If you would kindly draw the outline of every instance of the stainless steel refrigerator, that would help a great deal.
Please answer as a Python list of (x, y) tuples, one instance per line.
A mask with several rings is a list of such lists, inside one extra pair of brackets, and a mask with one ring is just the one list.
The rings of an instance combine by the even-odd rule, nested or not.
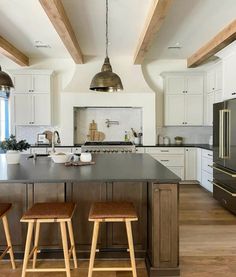
[(230, 100), (214, 104), (213, 113), (213, 162), (214, 160), (213, 169), (213, 194), (214, 198), (218, 200), (223, 206), (232, 212), (236, 214), (236, 99), (232, 99)]

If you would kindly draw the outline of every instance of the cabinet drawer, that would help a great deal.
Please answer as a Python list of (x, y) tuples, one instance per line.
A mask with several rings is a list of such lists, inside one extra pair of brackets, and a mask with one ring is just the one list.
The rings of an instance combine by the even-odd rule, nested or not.
[(184, 166), (184, 155), (161, 155), (151, 154), (152, 157), (164, 165), (168, 167), (171, 166)]
[(213, 175), (208, 173), (209, 172), (203, 171), (202, 172), (202, 181), (201, 183), (204, 188), (211, 192), (213, 192), (213, 184), (211, 183), (213, 180)]
[(235, 214), (236, 214), (236, 194), (232, 192), (231, 192), (225, 187), (218, 186), (218, 184), (214, 184), (213, 189), (213, 197), (221, 203), (221, 205)]
[(207, 157), (202, 157), (202, 170), (206, 171), (207, 172), (212, 175), (213, 175), (213, 168), (209, 166), (212, 166), (213, 162), (212, 159), (206, 158)]
[(209, 159), (213, 160), (213, 151), (203, 149), (202, 152), (202, 157), (205, 157)]
[(167, 147), (152, 147), (148, 148), (149, 147), (145, 148), (145, 152), (151, 154), (184, 154), (184, 148), (180, 147), (171, 147), (173, 148)]

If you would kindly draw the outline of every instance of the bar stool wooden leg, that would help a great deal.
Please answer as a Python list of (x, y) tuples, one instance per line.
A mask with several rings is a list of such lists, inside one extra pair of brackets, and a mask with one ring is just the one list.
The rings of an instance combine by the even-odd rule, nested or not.
[(74, 237), (73, 231), (72, 224), (71, 220), (67, 222), (69, 234), (71, 247), (73, 258), (74, 264), (74, 268), (78, 268), (76, 254), (75, 246)]
[(89, 266), (88, 277), (92, 277), (93, 270), (95, 257), (96, 251), (97, 243), (99, 228), (99, 221), (95, 221), (94, 224), (93, 234), (92, 241), (91, 251), (90, 258)]
[(12, 266), (13, 269), (16, 269), (14, 258), (13, 250), (11, 240), (9, 229), (7, 217), (5, 214), (2, 218), (3, 225), (6, 238), (8, 249), (9, 247), (9, 253)]
[(70, 277), (70, 266), (69, 259), (68, 248), (67, 235), (66, 230), (66, 226), (65, 222), (60, 222), (60, 226), (62, 239), (63, 248), (65, 264), (66, 272), (66, 276), (69, 277)]
[(128, 220), (125, 221), (127, 234), (128, 240), (129, 250), (130, 254), (131, 264), (132, 269), (133, 277), (137, 277), (136, 267), (135, 258), (134, 250), (133, 239), (132, 233), (131, 222)]
[(24, 257), (22, 272), (22, 275), (20, 276), (24, 277), (26, 276), (26, 272), (29, 256), (31, 242), (33, 230), (33, 225), (34, 225), (33, 221), (28, 223), (28, 228), (26, 241)]
[(32, 268), (34, 269), (36, 266), (36, 264), (38, 249), (39, 233), (40, 231), (40, 222), (36, 221), (36, 228), (35, 233), (34, 248), (35, 250), (33, 256), (33, 264)]

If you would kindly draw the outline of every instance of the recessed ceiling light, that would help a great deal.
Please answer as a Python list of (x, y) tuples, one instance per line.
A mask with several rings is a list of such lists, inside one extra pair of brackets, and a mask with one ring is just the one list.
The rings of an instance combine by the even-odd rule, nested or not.
[(48, 44), (42, 42), (42, 41), (37, 40), (35, 41), (34, 42), (34, 47), (39, 48), (50, 48), (52, 47)]
[(182, 47), (178, 41), (176, 44), (168, 46), (168, 49), (171, 49), (169, 50), (173, 49), (177, 49), (178, 50), (182, 48)]

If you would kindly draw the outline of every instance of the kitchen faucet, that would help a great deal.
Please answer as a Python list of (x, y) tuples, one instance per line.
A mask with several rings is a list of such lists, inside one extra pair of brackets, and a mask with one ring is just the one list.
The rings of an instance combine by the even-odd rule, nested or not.
[(56, 143), (59, 144), (61, 143), (60, 136), (59, 137), (59, 132), (58, 131), (54, 131), (52, 134), (52, 153), (53, 153), (57, 152), (55, 150), (55, 138), (57, 135), (57, 139)]

